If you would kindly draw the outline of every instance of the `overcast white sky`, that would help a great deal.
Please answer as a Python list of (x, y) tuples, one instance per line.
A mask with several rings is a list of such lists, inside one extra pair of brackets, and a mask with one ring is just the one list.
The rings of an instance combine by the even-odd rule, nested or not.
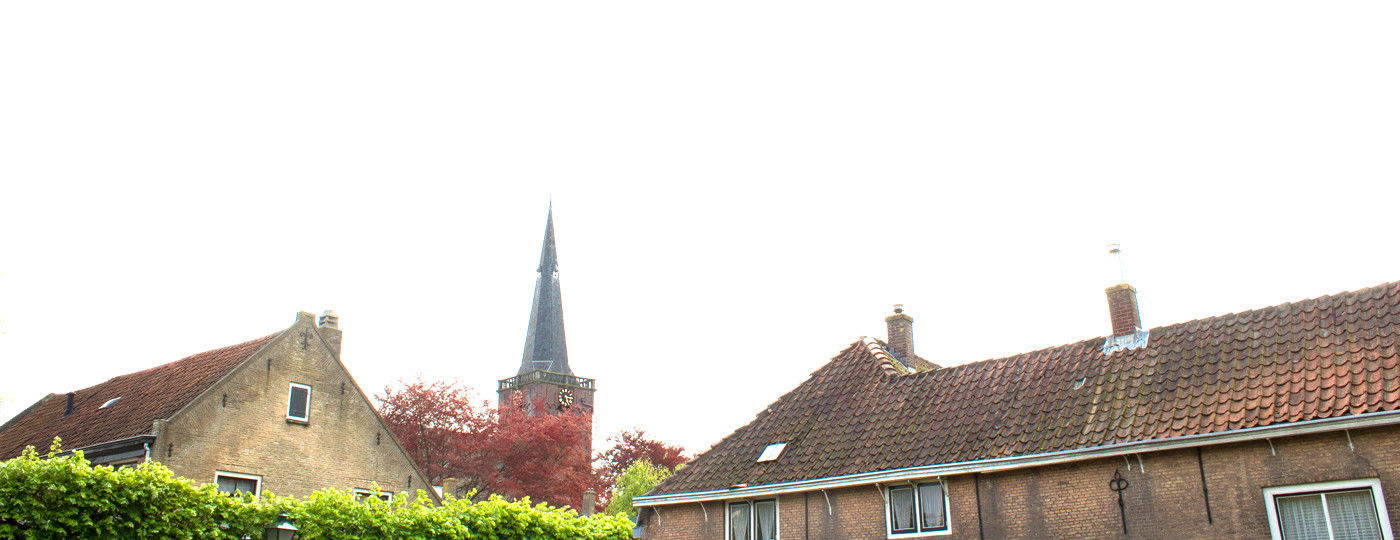
[(1101, 336), (1109, 329), (1103, 290), (1118, 278), (1104, 245), (1119, 240), (1149, 327), (1400, 280), (1395, 218), (1400, 172), (1400, 2), (1174, 2), (269, 2), (10, 2), (0, 5), (0, 375), (0, 421), (40, 398), (283, 329), (302, 311), (338, 310), (345, 333), (344, 361), (367, 392), (415, 376), (458, 379), (494, 399), (494, 384), (519, 366), (548, 199), (553, 194), (571, 364), (578, 374), (599, 379), (596, 439), (635, 426), (698, 452), (721, 439), (861, 335), (884, 336), (883, 316), (899, 301), (914, 315), (919, 354), (943, 364), (960, 364)]

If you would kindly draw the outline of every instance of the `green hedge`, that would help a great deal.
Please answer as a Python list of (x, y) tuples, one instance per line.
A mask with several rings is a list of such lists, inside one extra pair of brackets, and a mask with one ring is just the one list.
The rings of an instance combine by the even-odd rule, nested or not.
[(424, 494), (411, 503), (404, 493), (387, 502), (373, 498), (357, 502), (350, 491), (321, 490), (302, 500), (270, 494), (231, 496), (218, 492), (212, 484), (196, 486), (157, 462), (116, 470), (106, 466), (91, 466), (81, 455), (57, 456), (55, 446), (45, 459), (29, 448), (22, 456), (0, 463), (0, 538), (200, 538), (237, 539), (247, 535), (261, 539), (262, 529), (280, 513), (286, 513), (307, 539), (409, 538), (536, 539), (630, 539), (631, 523), (623, 517), (604, 515), (581, 517), (571, 509), (529, 505), (529, 500), (508, 501), (495, 497), (483, 502), (449, 498), (440, 506), (434, 506)]

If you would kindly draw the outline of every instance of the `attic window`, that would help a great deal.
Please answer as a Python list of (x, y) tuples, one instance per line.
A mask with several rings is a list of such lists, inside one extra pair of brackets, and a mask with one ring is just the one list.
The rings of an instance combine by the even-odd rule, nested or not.
[(116, 402), (122, 398), (120, 396), (111, 399), (102, 404), (98, 409), (104, 409), (109, 407), (116, 403)]
[(758, 458), (757, 462), (775, 461), (780, 455), (784, 449), (787, 443), (775, 443), (767, 446)]
[(308, 385), (296, 383), (290, 383), (289, 396), (289, 400), (286, 418), (291, 421), (306, 423), (309, 419), (309, 403), (312, 387)]

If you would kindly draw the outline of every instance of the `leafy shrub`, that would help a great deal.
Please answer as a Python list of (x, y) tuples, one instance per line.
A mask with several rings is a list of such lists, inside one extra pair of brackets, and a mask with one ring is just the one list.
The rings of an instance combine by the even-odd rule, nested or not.
[(372, 498), (359, 502), (350, 491), (322, 490), (302, 499), (267, 494), (230, 496), (219, 492), (210, 484), (196, 486), (157, 462), (122, 469), (91, 465), (79, 452), (69, 456), (58, 456), (57, 440), (46, 458), (29, 448), (18, 458), (0, 462), (0, 538), (185, 538), (238, 539), (246, 535), (260, 539), (263, 528), (283, 512), (301, 529), (303, 539), (401, 538), (420, 539), (480, 538), (485, 539), (630, 539), (631, 522), (621, 517), (602, 515), (582, 517), (570, 509), (530, 504), (530, 500), (508, 501), (496, 497), (480, 502), (449, 498), (438, 507), (423, 493), (411, 503), (406, 494), (397, 494), (390, 502)]

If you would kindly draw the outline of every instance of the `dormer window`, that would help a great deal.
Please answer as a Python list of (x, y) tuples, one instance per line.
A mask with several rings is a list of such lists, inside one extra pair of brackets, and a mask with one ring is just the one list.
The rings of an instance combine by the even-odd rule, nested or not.
[(290, 383), (289, 396), (289, 402), (287, 412), (287, 419), (290, 421), (303, 422), (309, 422), (309, 404), (312, 387), (308, 385), (296, 383)]

